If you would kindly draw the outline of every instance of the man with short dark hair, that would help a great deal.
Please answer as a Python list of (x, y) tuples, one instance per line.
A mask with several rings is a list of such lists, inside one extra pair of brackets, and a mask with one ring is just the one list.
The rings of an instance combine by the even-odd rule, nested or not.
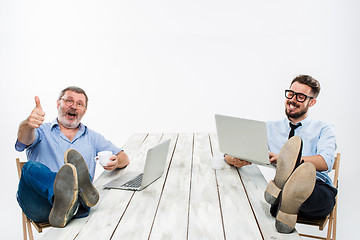
[(83, 89), (76, 87), (68, 87), (61, 92), (57, 101), (58, 117), (50, 123), (44, 123), (45, 113), (42, 109), (39, 98), (35, 97), (35, 107), (28, 118), (21, 122), (18, 132), (18, 137), (15, 147), (18, 152), (26, 150), (28, 161), (23, 167), (17, 195), (18, 202), (24, 213), (32, 220), (36, 222), (42, 222), (49, 221), (53, 227), (64, 227), (70, 219), (88, 216), (89, 209), (99, 201), (99, 195), (97, 189), (93, 186), (92, 181), (94, 177), (96, 164), (95, 157), (99, 151), (112, 151), (114, 155), (109, 159), (111, 160), (103, 169), (110, 170), (127, 167), (129, 160), (128, 155), (98, 133), (86, 127), (81, 121), (87, 109), (88, 103), (88, 97)]
[[(298, 215), (310, 219), (318, 219), (327, 216), (332, 210), (335, 204), (335, 197), (337, 193), (337, 189), (332, 186), (332, 182), (327, 173), (332, 169), (335, 158), (336, 143), (334, 127), (332, 125), (309, 118), (308, 113), (309, 108), (315, 105), (320, 91), (320, 85), (318, 81), (310, 76), (306, 75), (300, 75), (293, 80), (288, 90), (285, 90), (285, 113), (287, 117), (283, 120), (279, 121), (272, 121), (267, 123), (269, 154), (269, 161), (277, 164), (276, 173), (274, 179), (270, 181), (265, 191), (265, 200), (271, 204), (270, 212), (276, 219), (276, 227), (279, 232), (286, 233), (292, 232), (295, 226)], [(228, 163), (237, 167), (245, 166), (251, 163), (226, 155), (225, 159)]]

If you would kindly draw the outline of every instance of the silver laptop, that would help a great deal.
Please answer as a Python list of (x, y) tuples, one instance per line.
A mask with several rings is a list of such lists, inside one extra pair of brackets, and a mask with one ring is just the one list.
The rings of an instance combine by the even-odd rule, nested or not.
[(269, 160), (268, 143), (267, 136), (266, 123), (264, 122), (233, 117), (221, 115), (215, 115), (216, 126), (217, 130), (220, 151), (231, 156), (256, 164), (266, 166), (273, 167)]
[(118, 178), (109, 182), (102, 187), (106, 188), (110, 188), (132, 190), (139, 191), (143, 189), (152, 183), (159, 178), (163, 174), (168, 152), (170, 143), (170, 138), (164, 142), (148, 150), (146, 158), (146, 162), (144, 167), (144, 171), (142, 173), (138, 172), (127, 172), (122, 175)]

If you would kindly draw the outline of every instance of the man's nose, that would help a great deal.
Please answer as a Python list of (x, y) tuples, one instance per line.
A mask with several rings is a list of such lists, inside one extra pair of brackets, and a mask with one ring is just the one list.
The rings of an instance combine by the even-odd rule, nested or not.
[(291, 99), (286, 99), (286, 103), (289, 104), (298, 104), (298, 103), (295, 96)]
[(78, 104), (74, 103), (70, 106), (70, 109), (74, 109), (77, 110), (78, 108), (77, 109), (77, 105)]

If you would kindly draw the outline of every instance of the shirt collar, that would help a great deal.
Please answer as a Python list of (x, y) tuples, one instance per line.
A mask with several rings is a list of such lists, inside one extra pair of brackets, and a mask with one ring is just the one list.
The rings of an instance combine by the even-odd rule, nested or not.
[[(300, 126), (300, 128), (305, 126), (312, 120), (307, 116), (306, 118), (299, 122), (299, 123), (303, 124)], [(287, 118), (285, 118), (285, 122), (289, 129), (290, 129), (290, 127), (289, 123), (291, 123), (291, 121)]]
[(51, 122), (51, 129), (56, 128), (54, 127), (59, 127), (57, 120), (57, 118), (55, 119)]

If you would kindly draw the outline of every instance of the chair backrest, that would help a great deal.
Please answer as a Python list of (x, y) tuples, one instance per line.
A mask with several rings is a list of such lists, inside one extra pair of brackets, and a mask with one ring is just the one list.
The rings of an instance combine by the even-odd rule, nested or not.
[(337, 153), (333, 167), (334, 172), (333, 183), (335, 188), (338, 188), (338, 184), (339, 168), (341, 154), (339, 153)]
[(20, 162), (20, 159), (18, 158), (16, 158), (16, 163), (18, 174), (19, 180), (21, 176), (21, 174), (22, 168), (26, 162)]
[[(26, 235), (28, 232), (30, 240), (32, 240), (34, 239), (33, 234), (31, 228), (31, 223), (39, 233), (41, 233), (43, 228), (51, 227), (50, 223), (48, 222), (37, 223), (30, 220), (22, 211), (23, 230), (23, 238), (26, 239), (27, 239), (27, 235)], [(21, 162), (19, 158), (16, 158), (16, 163), (19, 180), (20, 180), (21, 176), (22, 169), (24, 165), (27, 162)]]

